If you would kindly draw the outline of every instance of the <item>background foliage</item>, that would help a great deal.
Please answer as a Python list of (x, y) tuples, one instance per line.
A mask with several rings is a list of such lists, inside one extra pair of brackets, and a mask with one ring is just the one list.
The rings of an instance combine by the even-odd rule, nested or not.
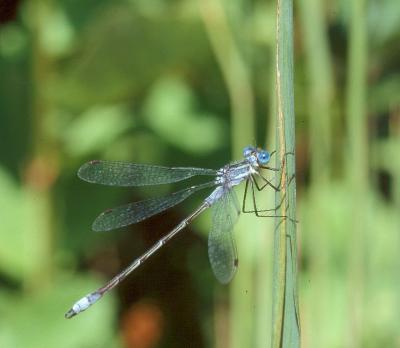
[[(274, 91), (275, 2), (269, 0), (235, 1), (98, 0), (94, 1), (15, 0), (0, 3), (0, 347), (244, 347), (267, 346), (270, 338), (273, 222), (243, 215), (236, 230), (241, 267), (230, 288), (216, 284), (208, 264), (206, 247), (210, 216), (204, 215), (128, 280), (89, 311), (67, 322), (62, 315), (76, 299), (96, 288), (153, 243), (199, 203), (201, 194), (179, 207), (135, 226), (105, 234), (94, 234), (89, 228), (96, 214), (109, 207), (171, 191), (174, 187), (160, 187), (153, 190), (108, 188), (80, 182), (75, 173), (83, 162), (95, 158), (124, 160), (165, 165), (219, 167), (233, 158), (240, 158), (240, 149), (249, 143), (273, 147)], [(299, 284), (302, 342), (304, 347), (399, 347), (400, 271), (398, 252), (400, 241), (400, 49), (400, 7), (397, 0), (362, 0), (342, 1), (300, 0), (295, 3), (295, 85), (299, 252)], [(269, 192), (260, 200), (265, 202), (273, 195)]]

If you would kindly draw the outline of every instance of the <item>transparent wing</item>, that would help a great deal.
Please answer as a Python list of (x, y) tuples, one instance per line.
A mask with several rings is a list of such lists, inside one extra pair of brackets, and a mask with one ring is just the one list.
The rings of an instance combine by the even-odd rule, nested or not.
[(230, 282), (234, 275), (238, 266), (238, 261), (236, 245), (232, 233), (233, 227), (236, 222), (240, 212), (238, 202), (234, 191), (228, 190), (212, 207), (212, 226), (209, 234), (208, 245), (208, 251), (210, 263), (215, 276), (223, 284)]
[(214, 182), (207, 183), (187, 188), (163, 197), (158, 197), (128, 204), (107, 210), (99, 215), (95, 220), (92, 226), (93, 231), (107, 231), (139, 222), (176, 205), (180, 203), (192, 194), (197, 191), (205, 188), (215, 186)]
[(114, 186), (139, 186), (163, 184), (171, 183), (179, 181), (198, 175), (216, 175), (216, 170), (201, 168), (179, 167), (166, 167), (154, 165), (139, 164), (116, 161), (106, 161), (94, 160), (82, 165), (78, 171), (78, 177), (88, 182)]

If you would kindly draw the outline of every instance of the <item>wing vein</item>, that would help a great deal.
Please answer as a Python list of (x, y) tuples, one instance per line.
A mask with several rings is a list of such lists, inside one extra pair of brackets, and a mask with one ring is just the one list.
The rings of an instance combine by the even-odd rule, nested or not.
[(212, 169), (189, 167), (166, 167), (155, 165), (140, 164), (117, 161), (104, 161), (96, 160), (83, 164), (78, 171), (78, 177), (88, 182), (113, 186), (140, 186), (164, 184), (177, 182), (198, 175), (216, 175), (217, 171)]

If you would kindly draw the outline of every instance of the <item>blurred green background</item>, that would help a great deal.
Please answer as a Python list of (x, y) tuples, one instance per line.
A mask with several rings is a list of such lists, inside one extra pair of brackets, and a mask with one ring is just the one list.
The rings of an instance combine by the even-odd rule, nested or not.
[[(101, 211), (120, 204), (170, 192), (176, 186), (147, 189), (123, 189), (82, 183), (75, 175), (79, 166), (90, 159), (112, 159), (166, 165), (218, 168), (233, 159), (240, 159), (242, 147), (252, 143), (274, 150), (275, 1), (266, 0), (239, 1), (127, 0), (37, 0), (23, 1), (0, 1), (0, 347), (268, 347), (270, 338), (272, 289), (271, 283), (274, 221), (243, 215), (235, 231), (240, 259), (239, 271), (229, 287), (219, 285), (213, 277), (207, 260), (207, 235), (211, 218), (208, 212), (91, 309), (71, 320), (64, 320), (64, 313), (76, 300), (100, 286), (163, 235), (195, 207), (205, 195), (198, 194), (183, 205), (134, 226), (102, 234), (90, 232), (91, 223)], [(400, 347), (400, 155), (400, 5), (398, 0), (343, 1), (300, 0), (295, 2), (295, 71), (300, 315), (303, 347)], [(274, 195), (270, 190), (259, 200), (264, 203)]]

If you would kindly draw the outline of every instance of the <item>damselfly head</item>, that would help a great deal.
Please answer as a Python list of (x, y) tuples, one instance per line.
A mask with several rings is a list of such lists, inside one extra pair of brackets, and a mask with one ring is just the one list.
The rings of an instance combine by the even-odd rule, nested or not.
[(268, 163), (270, 159), (270, 153), (267, 151), (260, 149), (258, 149), (257, 152), (257, 158), (259, 163), (263, 165)]
[(257, 151), (255, 147), (253, 146), (246, 146), (243, 150), (243, 156), (246, 158), (248, 158)]
[(254, 165), (254, 164), (263, 165), (268, 163), (270, 159), (271, 156), (269, 152), (260, 148), (257, 148), (253, 146), (248, 146), (244, 148), (243, 152), (243, 156), (250, 162)]

